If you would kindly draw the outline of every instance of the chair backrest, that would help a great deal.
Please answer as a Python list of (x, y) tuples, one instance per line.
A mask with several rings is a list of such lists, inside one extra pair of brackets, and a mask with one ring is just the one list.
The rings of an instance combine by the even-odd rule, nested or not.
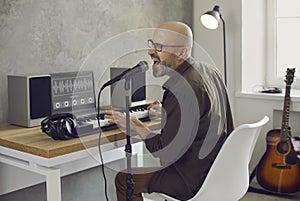
[(259, 121), (255, 123), (241, 125), (234, 129), (225, 142), (217, 156), (202, 186), (199, 191), (190, 201), (202, 200), (217, 201), (223, 200), (230, 201), (236, 201), (243, 197), (247, 191), (249, 184), (249, 163), (256, 143), (262, 127), (264, 125), (269, 121), (269, 117), (265, 116)]

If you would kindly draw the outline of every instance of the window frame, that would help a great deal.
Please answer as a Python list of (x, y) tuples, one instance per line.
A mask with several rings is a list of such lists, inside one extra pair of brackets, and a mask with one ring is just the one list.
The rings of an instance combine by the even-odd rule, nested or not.
[[(277, 34), (277, 20), (279, 19), (283, 19), (283, 17), (278, 16), (278, 9), (281, 9), (278, 6), (277, 0), (268, 0), (267, 3), (267, 29), (266, 33), (267, 33), (266, 39), (267, 43), (267, 63), (266, 80), (266, 84), (269, 86), (275, 86), (284, 87), (285, 85), (284, 78), (285, 80), (285, 74), (279, 77), (277, 74), (278, 67), (277, 60), (278, 59), (277, 48), (278, 47), (277, 40), (278, 35)], [(293, 88), (298, 89), (300, 89), (300, 82), (294, 82), (293, 84)], [(290, 16), (292, 17), (285, 17), (286, 19), (291, 18), (289, 19), (294, 19), (294, 17)], [(296, 68), (296, 73), (300, 76), (300, 72), (297, 73), (297, 69)], [(300, 69), (300, 66), (297, 68)]]

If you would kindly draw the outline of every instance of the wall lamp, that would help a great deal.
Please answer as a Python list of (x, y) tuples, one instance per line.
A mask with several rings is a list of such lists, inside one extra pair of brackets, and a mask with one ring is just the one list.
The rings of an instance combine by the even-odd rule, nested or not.
[(200, 16), (200, 20), (203, 26), (207, 28), (207, 29), (214, 30), (218, 28), (221, 20), (223, 24), (223, 39), (224, 57), (224, 78), (226, 86), (227, 84), (227, 76), (226, 57), (226, 46), (225, 27), (225, 22), (221, 14), (219, 8), (221, 8), (217, 5), (215, 6), (214, 6), (213, 10), (207, 12)]

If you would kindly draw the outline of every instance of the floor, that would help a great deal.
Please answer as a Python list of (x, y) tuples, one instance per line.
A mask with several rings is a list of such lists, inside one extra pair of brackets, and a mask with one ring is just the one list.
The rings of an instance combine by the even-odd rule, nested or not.
[(272, 196), (260, 194), (258, 193), (253, 193), (249, 192), (239, 201), (293, 201), (297, 200), (299, 201), (299, 198), (295, 197), (292, 198), (288, 197), (284, 197)]
[[(239, 201), (291, 201), (300, 200), (300, 192), (292, 194), (282, 195), (267, 195), (263, 193), (255, 192), (247, 192), (246, 195)], [(255, 179), (254, 179), (251, 184), (251, 187), (253, 187), (259, 190), (263, 190), (264, 191), (259, 185)]]

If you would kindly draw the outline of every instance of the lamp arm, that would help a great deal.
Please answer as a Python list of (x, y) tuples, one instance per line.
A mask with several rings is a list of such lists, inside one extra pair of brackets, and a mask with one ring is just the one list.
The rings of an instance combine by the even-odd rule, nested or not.
[(223, 24), (223, 44), (224, 48), (223, 46), (224, 50), (224, 76), (225, 84), (227, 87), (227, 69), (226, 62), (227, 64), (226, 59), (226, 35), (225, 26), (225, 22), (221, 14), (220, 13), (220, 18)]

